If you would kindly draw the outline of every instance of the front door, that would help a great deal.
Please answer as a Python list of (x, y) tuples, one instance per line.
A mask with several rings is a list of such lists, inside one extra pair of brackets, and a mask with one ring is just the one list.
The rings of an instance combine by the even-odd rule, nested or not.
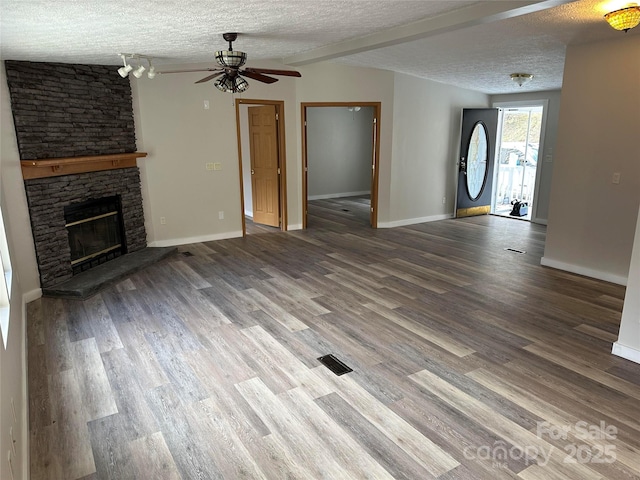
[(280, 224), (278, 144), (276, 109), (275, 105), (248, 107), (249, 123), (251, 178), (253, 213), (253, 222), (279, 228)]
[(456, 217), (461, 217), (486, 214), (490, 213), (491, 207), (494, 160), (499, 109), (487, 108), (485, 109), (463, 109), (463, 114), (460, 149), (460, 157), (458, 163), (458, 179)]

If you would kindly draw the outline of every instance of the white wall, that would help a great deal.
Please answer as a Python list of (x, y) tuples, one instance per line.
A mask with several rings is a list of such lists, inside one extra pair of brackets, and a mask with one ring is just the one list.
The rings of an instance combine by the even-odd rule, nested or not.
[(520, 94), (502, 95), (495, 95), (491, 97), (491, 101), (492, 105), (496, 103), (536, 102), (542, 100), (547, 100), (546, 124), (544, 131), (544, 145), (543, 150), (539, 152), (538, 163), (540, 169), (538, 189), (535, 193), (535, 211), (532, 220), (537, 223), (541, 223), (546, 224), (548, 220), (549, 202), (551, 189), (551, 184), (553, 169), (553, 161), (556, 148), (557, 133), (560, 107), (561, 91), (556, 90), (552, 91), (528, 92)]
[[(567, 49), (551, 193), (546, 245), (542, 264), (622, 284), (627, 280), (635, 231), (635, 224), (640, 203), (640, 150), (637, 145), (640, 127), (640, 37), (621, 34), (616, 40), (604, 42), (571, 46)], [(612, 184), (613, 172), (620, 172), (620, 184)]]
[(0, 158), (2, 174), (2, 188), (4, 197), (6, 201), (4, 212), (6, 221), (14, 239), (13, 243), (14, 247), (12, 253), (13, 265), (20, 278), (23, 291), (29, 294), (31, 298), (37, 298), (40, 294), (40, 283), (26, 197), (13, 121), (11, 106), (3, 61), (0, 61)]
[(395, 74), (393, 113), (393, 147), (390, 184), (391, 209), (389, 215), (390, 222), (380, 226), (394, 226), (452, 217), (454, 210), (457, 175), (456, 162), (459, 148), (462, 108), (485, 107), (489, 106), (489, 97), (484, 94), (402, 74)]
[(626, 293), (621, 322), (618, 341), (613, 346), (613, 353), (633, 361), (640, 364), (640, 295), (637, 294), (640, 292), (640, 211), (639, 209), (635, 233), (635, 237)]
[(371, 192), (371, 164), (372, 160), (374, 107), (363, 107), (357, 112), (346, 107), (308, 107), (307, 112), (307, 150), (308, 172), (308, 199), (340, 197)]
[[(242, 232), (239, 169), (234, 97), (216, 90), (212, 83), (194, 84), (196, 80), (206, 76), (206, 72), (159, 75), (153, 80), (144, 78), (132, 81), (138, 150), (148, 152), (148, 156), (138, 162), (141, 170), (146, 225), (149, 244), (153, 246), (172, 245), (240, 236)], [(288, 203), (289, 223), (301, 223), (301, 208), (296, 193), (301, 180), (295, 153), (298, 149), (298, 141), (294, 133), (295, 111), (295, 78), (281, 77), (279, 82), (269, 86), (253, 80), (243, 98), (284, 100), (287, 155), (288, 196), (294, 200)], [(205, 163), (222, 163), (222, 170), (206, 170)], [(274, 66), (270, 65), (252, 62), (253, 66)], [(209, 100), (209, 109), (204, 108), (204, 100)], [(166, 218), (166, 224), (160, 224), (160, 217)], [(186, 66), (180, 68), (211, 66), (207, 65)], [(218, 214), (224, 211), (224, 219), (220, 220)]]
[[(7, 457), (7, 452), (12, 449), (12, 441), (8, 431), (13, 427), (13, 438), (16, 442), (16, 456), (12, 458), (13, 474), (16, 479), (28, 479), (28, 435), (26, 385), (26, 320), (23, 306), (25, 301), (40, 294), (38, 273), (35, 267), (35, 252), (31, 233), (24, 189), (4, 67), (4, 62), (0, 59), (0, 204), (2, 210), (13, 271), (13, 280), (10, 295), (10, 308), (9, 325), (6, 350), (0, 341), (0, 455), (2, 459), (0, 463), (0, 479), (11, 479)], [(12, 400), (15, 406), (15, 420), (11, 404)], [(23, 285), (28, 285), (29, 292)]]

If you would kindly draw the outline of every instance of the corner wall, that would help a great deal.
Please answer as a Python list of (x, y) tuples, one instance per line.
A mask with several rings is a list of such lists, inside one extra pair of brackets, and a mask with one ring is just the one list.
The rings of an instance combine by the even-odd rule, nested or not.
[(635, 239), (629, 273), (626, 296), (623, 309), (618, 341), (613, 344), (612, 353), (640, 364), (640, 295), (637, 294), (640, 292), (640, 211), (639, 209), (635, 233)]
[[(637, 140), (640, 127), (640, 36), (621, 34), (616, 40), (604, 42), (571, 46), (567, 50), (551, 193), (546, 245), (542, 264), (620, 284), (626, 284), (635, 232), (635, 224), (640, 203), (640, 151)], [(612, 182), (615, 172), (620, 174), (619, 185)]]
[[(0, 62), (0, 200), (13, 270), (12, 290), (10, 296), (10, 312), (7, 348), (0, 342), (0, 453), (2, 460), (0, 464), (0, 479), (11, 479), (6, 453), (12, 449), (12, 440), (8, 431), (13, 427), (13, 439), (16, 443), (16, 455), (12, 457), (13, 475), (16, 480), (26, 480), (28, 476), (29, 453), (28, 448), (28, 413), (26, 391), (26, 315), (23, 302), (32, 300), (40, 295), (38, 276), (23, 183), (7, 85), (5, 75), (4, 62)], [(12, 400), (15, 407), (15, 418), (13, 413)]]

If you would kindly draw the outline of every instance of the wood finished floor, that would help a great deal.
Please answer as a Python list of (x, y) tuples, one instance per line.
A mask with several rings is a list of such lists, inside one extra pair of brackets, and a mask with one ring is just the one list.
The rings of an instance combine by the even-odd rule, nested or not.
[[(311, 201), (308, 231), (252, 233), (246, 238), (183, 246), (177, 254), (84, 301), (43, 298), (28, 305), (28, 349), (31, 479), (414, 479), (640, 479), (640, 366), (611, 355), (611, 343), (617, 338), (624, 288), (539, 266), (546, 232), (541, 225), (488, 216), (377, 230), (367, 228), (368, 199)], [(333, 353), (355, 370), (339, 378), (316, 360), (324, 354)], [(610, 437), (602, 439), (587, 427), (603, 425)], [(526, 250), (520, 255), (504, 248)]]

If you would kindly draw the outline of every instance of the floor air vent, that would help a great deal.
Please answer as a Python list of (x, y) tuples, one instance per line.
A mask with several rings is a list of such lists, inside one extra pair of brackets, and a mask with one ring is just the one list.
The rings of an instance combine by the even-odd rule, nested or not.
[(524, 254), (527, 252), (522, 250), (511, 248), (505, 248), (506, 251), (509, 251), (520, 254)]
[(339, 376), (354, 371), (332, 354), (329, 354), (318, 358), (319, 361), (328, 368), (335, 374)]

